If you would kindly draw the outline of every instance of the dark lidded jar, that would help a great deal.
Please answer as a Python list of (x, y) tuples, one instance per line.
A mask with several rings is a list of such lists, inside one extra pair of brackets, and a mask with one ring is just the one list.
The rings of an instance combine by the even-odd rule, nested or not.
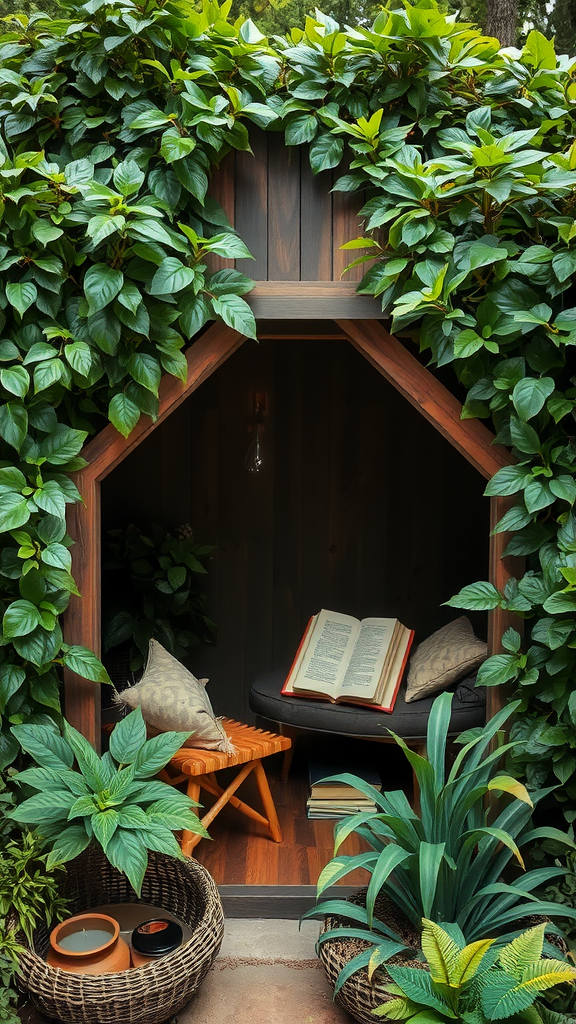
[(173, 951), (181, 945), (183, 936), (182, 928), (177, 922), (167, 919), (159, 918), (146, 921), (136, 927), (132, 933), (131, 940), (131, 958), (133, 967), (139, 967), (147, 965), (159, 958), (164, 956)]

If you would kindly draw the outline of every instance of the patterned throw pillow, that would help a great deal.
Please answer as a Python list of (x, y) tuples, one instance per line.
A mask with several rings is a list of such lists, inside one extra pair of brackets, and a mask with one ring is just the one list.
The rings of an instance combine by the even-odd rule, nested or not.
[(148, 658), (143, 676), (137, 684), (122, 691), (118, 696), (118, 700), (132, 709), (140, 707), (146, 723), (157, 731), (193, 731), (184, 745), (192, 748), (197, 747), (231, 753), (233, 748), (220, 720), (215, 716), (205, 688), (208, 679), (198, 680), (153, 638), (149, 644)]
[(471, 623), (466, 616), (462, 616), (440, 629), (418, 645), (410, 661), (405, 697), (405, 702), (411, 702), (447, 688), (452, 684), (477, 669), (488, 656), (487, 644), (476, 637)]

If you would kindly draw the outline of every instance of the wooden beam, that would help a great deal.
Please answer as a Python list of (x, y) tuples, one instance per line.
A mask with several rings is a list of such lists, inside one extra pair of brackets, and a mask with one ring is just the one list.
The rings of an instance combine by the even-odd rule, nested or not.
[(504, 446), (494, 445), (494, 436), (480, 421), (473, 419), (461, 419), (461, 404), (410, 352), (377, 321), (351, 320), (337, 319), (337, 323), (352, 343), (368, 360), (486, 479), (490, 479), (501, 467), (515, 462), (511, 453)]
[(305, 320), (345, 318), (364, 319), (377, 319), (382, 317), (381, 305), (372, 296), (359, 294), (356, 290), (358, 282), (350, 281), (271, 281), (257, 281), (255, 288), (245, 296), (257, 319)]
[(90, 465), (80, 472), (76, 479), (77, 486), (89, 478), (103, 479), (154, 430), (235, 351), (242, 345), (246, 338), (219, 321), (211, 325), (208, 329), (186, 352), (188, 370), (186, 383), (165, 373), (160, 384), (158, 417), (153, 421), (149, 416), (142, 416), (128, 438), (123, 438), (112, 424), (108, 425), (87, 444), (82, 453)]
[[(72, 549), (72, 571), (82, 598), (72, 596), (64, 620), (64, 636), (67, 644), (83, 644), (99, 655), (101, 647), (101, 544), (100, 483), (146, 437), (235, 351), (246, 338), (222, 323), (215, 323), (186, 352), (188, 371), (186, 383), (165, 374), (161, 380), (159, 414), (155, 421), (144, 415), (128, 438), (123, 438), (110, 423), (84, 448), (83, 453), (89, 464), (75, 475), (75, 481), (84, 501), (69, 508), (68, 531), (74, 542)], [(99, 686), (65, 670), (65, 712), (68, 720), (98, 749), (100, 742), (100, 711)]]

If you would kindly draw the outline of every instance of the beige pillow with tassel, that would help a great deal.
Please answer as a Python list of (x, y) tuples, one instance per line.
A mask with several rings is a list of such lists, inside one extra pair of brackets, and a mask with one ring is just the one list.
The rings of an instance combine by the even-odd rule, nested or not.
[(189, 731), (193, 733), (185, 743), (185, 747), (209, 749), (232, 753), (233, 748), (220, 719), (215, 716), (206, 690), (207, 679), (199, 680), (155, 640), (151, 639), (144, 674), (138, 683), (122, 691), (118, 696), (118, 701), (132, 709), (141, 708), (143, 717), (147, 724), (160, 732), (171, 731)]

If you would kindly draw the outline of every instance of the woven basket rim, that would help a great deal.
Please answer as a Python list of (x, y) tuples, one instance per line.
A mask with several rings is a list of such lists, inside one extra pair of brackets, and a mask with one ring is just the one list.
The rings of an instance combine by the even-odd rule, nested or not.
[[(158, 963), (160, 963), (165, 967), (167, 962), (177, 954), (182, 952), (195, 942), (195, 932), (200, 930), (204, 924), (209, 924), (213, 913), (214, 906), (220, 903), (220, 898), (217, 886), (206, 868), (197, 861), (190, 859), (187, 864), (175, 858), (170, 858), (174, 863), (184, 867), (187, 872), (191, 871), (196, 876), (195, 881), (201, 880), (205, 885), (199, 888), (205, 888), (204, 896), (216, 896), (216, 900), (211, 901), (208, 897), (205, 901), (205, 905), (201, 916), (196, 923), (194, 931), (190, 937), (172, 952), (158, 959)], [(36, 962), (42, 965), (42, 969), (59, 976), (64, 976), (68, 979), (75, 976), (61, 968), (52, 966), (26, 940), (23, 944), (23, 952), (19, 959), (29, 958), (32, 963)], [(133, 977), (136, 972), (149, 971), (157, 965), (153, 963), (131, 968), (129, 974)], [(118, 972), (108, 972), (109, 977), (127, 974), (126, 970)], [(144, 901), (139, 899), (134, 901), (134, 905)], [(38, 933), (36, 929), (32, 938)], [(81, 975), (85, 978), (89, 975)]]
[(34, 934), (35, 948), (25, 948), (20, 958), (20, 987), (28, 992), (38, 1009), (50, 1018), (77, 1024), (160, 1024), (179, 1011), (190, 999), (208, 972), (220, 948), (224, 929), (224, 914), (218, 890), (209, 872), (198, 862), (188, 858), (184, 861), (156, 853), (151, 853), (143, 899), (137, 899), (120, 873), (111, 866), (101, 849), (91, 849), (78, 858), (67, 879), (73, 901), (86, 898), (88, 904), (106, 892), (110, 904), (126, 902), (157, 902), (191, 927), (192, 935), (173, 952), (139, 967), (95, 975), (67, 971), (49, 964), (36, 949), (45, 949), (50, 926), (41, 925)]

